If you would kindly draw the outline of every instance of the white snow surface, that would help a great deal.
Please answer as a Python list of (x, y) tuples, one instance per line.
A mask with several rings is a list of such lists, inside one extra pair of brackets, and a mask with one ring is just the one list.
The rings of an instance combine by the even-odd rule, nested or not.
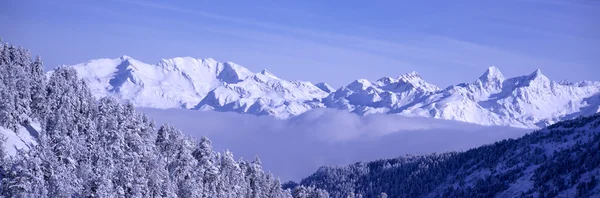
[(77, 70), (79, 76), (87, 80), (92, 91), (96, 97), (112, 96), (123, 101), (128, 101), (139, 107), (166, 108), (177, 108), (224, 111), (262, 115), (269, 115), (283, 119), (301, 114), (313, 108), (332, 108), (345, 110), (362, 115), (381, 113), (454, 120), (484, 125), (495, 125), (525, 128), (539, 128), (581, 115), (591, 115), (600, 111), (600, 82), (585, 81), (573, 83), (564, 81), (558, 82), (550, 81), (539, 69), (530, 74), (506, 79), (497, 67), (492, 66), (487, 69), (482, 76), (470, 83), (462, 83), (442, 89), (428, 83), (416, 72), (407, 73), (396, 78), (386, 77), (373, 81), (358, 79), (336, 90), (325, 83), (313, 84), (309, 82), (283, 80), (266, 70), (256, 73), (232, 62), (218, 62), (212, 59), (197, 59), (189, 57), (180, 57), (162, 60), (157, 64), (147, 64), (127, 56), (115, 59), (98, 59), (71, 66)]
[(4, 127), (0, 127), (0, 134), (2, 134), (6, 140), (4, 144), (5, 150), (7, 154), (13, 156), (17, 154), (17, 150), (23, 149), (25, 150), (29, 149), (30, 145), (34, 145), (37, 144), (36, 138), (38, 133), (41, 129), (40, 125), (37, 123), (33, 123), (28, 126), (19, 126), (18, 131), (13, 131)]
[(218, 62), (213, 59), (197, 59), (189, 57), (180, 57), (169, 59), (162, 59), (159, 63), (151, 65), (126, 56), (115, 59), (99, 59), (90, 61), (72, 66), (81, 78), (87, 80), (93, 93), (97, 98), (111, 96), (124, 101), (130, 102), (139, 107), (168, 108), (181, 108), (207, 110), (230, 111), (263, 115), (273, 115), (284, 118), (290, 115), (297, 115), (318, 105), (309, 103), (312, 99), (325, 97), (327, 93), (309, 82), (283, 80), (266, 70), (254, 73), (243, 67), (231, 62)]

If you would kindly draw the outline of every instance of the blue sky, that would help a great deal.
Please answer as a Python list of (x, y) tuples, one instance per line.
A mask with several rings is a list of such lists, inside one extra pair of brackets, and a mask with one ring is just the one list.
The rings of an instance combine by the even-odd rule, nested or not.
[(5, 41), (29, 48), (33, 53), (41, 56), (49, 69), (60, 64), (74, 64), (97, 58), (114, 58), (126, 55), (148, 63), (156, 63), (162, 58), (189, 56), (200, 58), (212, 57), (220, 61), (232, 61), (257, 72), (265, 68), (282, 78), (290, 80), (307, 80), (315, 83), (323, 81), (337, 87), (359, 78), (374, 80), (386, 76), (393, 77), (416, 70), (426, 81), (442, 87), (461, 82), (475, 80), (489, 66), (496, 65), (507, 77), (528, 74), (539, 68), (552, 80), (600, 80), (600, 24), (600, 0), (510, 0), (502, 1), (480, 0), (432, 1), (321, 1), (313, 0), (291, 1), (268, 1), (264, 0), (246, 1), (185, 1), (117, 0), (95, 1), (65, 0), (45, 1), (4, 1), (0, 15), (0, 35)]

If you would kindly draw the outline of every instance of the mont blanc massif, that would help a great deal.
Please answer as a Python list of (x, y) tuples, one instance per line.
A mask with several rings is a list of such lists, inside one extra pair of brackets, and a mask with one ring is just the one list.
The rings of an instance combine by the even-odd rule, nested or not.
[[(2, 42), (0, 57), (0, 121), (2, 134), (1, 195), (8, 197), (600, 197), (600, 151), (600, 82), (555, 82), (538, 70), (521, 76), (505, 77), (496, 66), (487, 68), (481, 76), (444, 88), (430, 84), (415, 71), (395, 77), (383, 77), (374, 81), (358, 79), (336, 89), (323, 82), (317, 83), (283, 80), (267, 70), (255, 73), (235, 63), (187, 57), (164, 59), (155, 64), (148, 64), (127, 56), (113, 59), (98, 59), (70, 66), (61, 66), (45, 73), (41, 58), (33, 58), (28, 50)], [(299, 181), (279, 181), (278, 177), (263, 170), (261, 160), (236, 160), (231, 151), (214, 151), (209, 137), (191, 138), (171, 124), (158, 125), (136, 107), (165, 109), (178, 108), (194, 111), (219, 111), (289, 119), (314, 109), (325, 108), (347, 111), (362, 116), (374, 114), (397, 114), (401, 116), (449, 120), (487, 126), (503, 126), (532, 130), (517, 139), (506, 139), (464, 151), (402, 156), (394, 158), (336, 166), (324, 166)]]

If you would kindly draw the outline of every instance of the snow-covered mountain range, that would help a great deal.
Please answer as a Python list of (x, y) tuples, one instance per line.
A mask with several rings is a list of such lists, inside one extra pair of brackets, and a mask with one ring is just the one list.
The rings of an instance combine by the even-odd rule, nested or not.
[(443, 89), (428, 83), (416, 72), (407, 73), (396, 78), (386, 77), (373, 81), (362, 79), (356, 80), (336, 90), (325, 83), (314, 84), (302, 81), (289, 81), (279, 78), (266, 70), (256, 73), (232, 62), (218, 62), (212, 59), (198, 59), (187, 57), (163, 59), (157, 64), (147, 64), (127, 56), (114, 59), (98, 59), (71, 66), (77, 71), (79, 76), (87, 80), (91, 89), (96, 97), (112, 96), (123, 101), (128, 101), (139, 107), (168, 108), (181, 108), (201, 110), (229, 111), (259, 115), (271, 115), (281, 119), (300, 114), (312, 108), (334, 108), (347, 110), (362, 115), (377, 113), (402, 114), (408, 116), (419, 116), (455, 120), (485, 125), (503, 125), (527, 128), (537, 128), (547, 126), (558, 121), (600, 112), (600, 82), (581, 81), (576, 83), (550, 81), (539, 69), (528, 75), (506, 78), (502, 74), (496, 67), (489, 67), (482, 76), (472, 82), (454, 85)]

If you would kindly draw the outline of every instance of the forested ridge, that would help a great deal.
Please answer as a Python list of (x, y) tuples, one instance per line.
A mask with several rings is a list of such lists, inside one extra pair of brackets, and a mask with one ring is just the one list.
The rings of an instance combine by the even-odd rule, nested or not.
[[(420, 156), (406, 156), (390, 159), (356, 163), (347, 166), (323, 167), (310, 176), (300, 181), (300, 185), (313, 186), (326, 190), (333, 197), (479, 197), (600, 197), (600, 186), (598, 181), (600, 174), (600, 113), (589, 117), (580, 117), (576, 119), (560, 122), (542, 130), (535, 131), (520, 138), (504, 140), (462, 152), (453, 152)], [(292, 188), (299, 184), (293, 182), (284, 183), (284, 188)]]
[(278, 179), (269, 173), (263, 171), (258, 157), (251, 161), (241, 159), (236, 160), (230, 151), (218, 152), (213, 151), (209, 138), (203, 137), (199, 140), (189, 137), (170, 125), (155, 126), (154, 122), (128, 104), (121, 104), (111, 98), (94, 99), (84, 80), (79, 79), (75, 71), (67, 67), (57, 67), (49, 76), (45, 75), (42, 62), (39, 57), (32, 59), (28, 50), (0, 41), (0, 129), (16, 133), (22, 132), (18, 128), (31, 128), (32, 123), (39, 123), (41, 130), (33, 132), (37, 141), (29, 145), (29, 149), (19, 149), (15, 155), (8, 155), (2, 145), (0, 169), (1, 182), (0, 194), (7, 197), (209, 197), (293, 197), (328, 197), (326, 192), (313, 188), (299, 187), (293, 190), (283, 190)]

